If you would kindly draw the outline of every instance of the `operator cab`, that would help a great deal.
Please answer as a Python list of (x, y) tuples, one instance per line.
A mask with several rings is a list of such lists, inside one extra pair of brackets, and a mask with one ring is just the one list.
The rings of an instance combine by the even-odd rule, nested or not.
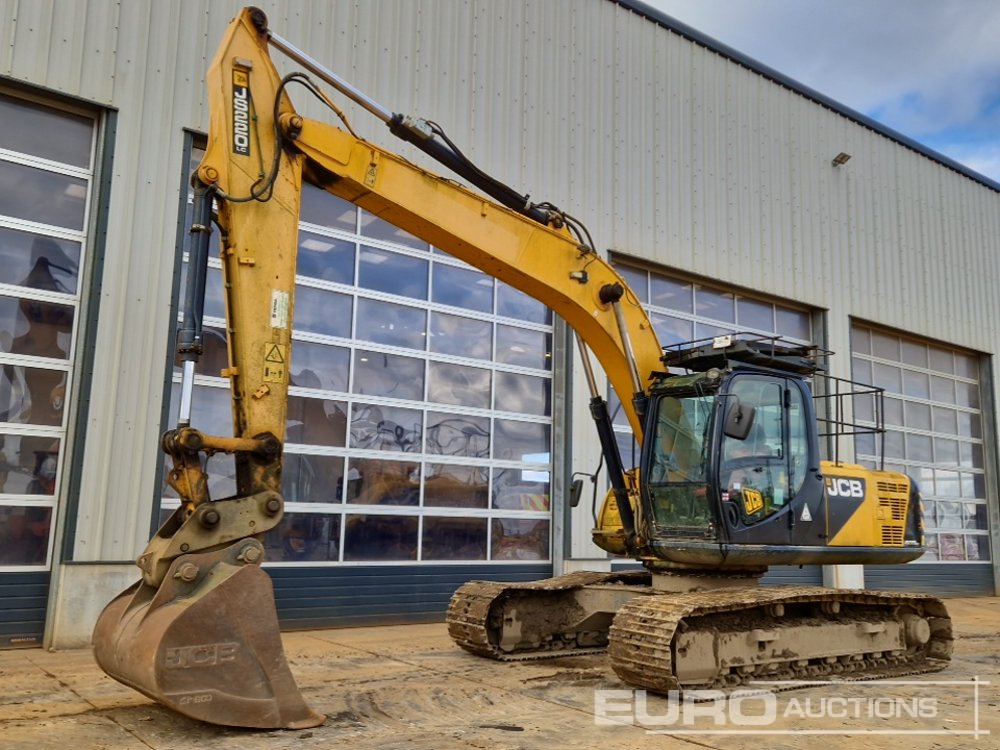
[[(736, 545), (759, 545), (775, 549), (801, 543), (794, 531), (799, 510), (809, 501), (817, 509), (824, 495), (813, 401), (806, 377), (821, 369), (815, 348), (779, 345), (773, 339), (745, 341), (726, 336), (703, 345), (668, 351), (663, 360), (672, 368), (686, 368), (691, 374), (664, 377), (652, 389), (642, 461), (644, 519), (649, 526), (647, 538), (655, 555), (671, 562), (717, 566), (723, 564)], [(770, 556), (756, 564), (780, 561)]]

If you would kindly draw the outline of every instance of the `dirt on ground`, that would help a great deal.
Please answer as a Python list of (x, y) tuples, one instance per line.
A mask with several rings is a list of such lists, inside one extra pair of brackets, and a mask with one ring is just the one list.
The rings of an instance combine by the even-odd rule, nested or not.
[(866, 750), (902, 742), (907, 750), (1000, 747), (1000, 598), (948, 600), (958, 636), (953, 661), (946, 671), (880, 683), (825, 684), (779, 693), (764, 686), (727, 701), (688, 703), (630, 690), (619, 681), (601, 654), (519, 663), (499, 663), (474, 657), (453, 646), (442, 624), (326, 630), (284, 634), (285, 649), (305, 699), (328, 718), (323, 726), (301, 732), (228, 730), (183, 718), (103, 675), (88, 651), (51, 652), (34, 650), (0, 652), (0, 747), (4, 750), (303, 750), (345, 747), (355, 750), (494, 750), (599, 748), (605, 750), (685, 749)]

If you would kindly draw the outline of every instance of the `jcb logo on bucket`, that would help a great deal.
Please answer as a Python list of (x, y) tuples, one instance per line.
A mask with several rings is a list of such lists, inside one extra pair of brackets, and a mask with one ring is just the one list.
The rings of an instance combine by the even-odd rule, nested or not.
[(192, 646), (168, 648), (164, 650), (164, 667), (172, 669), (184, 669), (198, 667), (211, 667), (234, 661), (240, 646), (236, 641), (211, 644), (203, 644)]

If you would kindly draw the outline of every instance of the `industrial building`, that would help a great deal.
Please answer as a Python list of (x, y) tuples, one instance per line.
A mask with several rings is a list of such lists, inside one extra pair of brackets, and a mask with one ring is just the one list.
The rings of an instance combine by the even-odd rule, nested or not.
[[(895, 567), (774, 569), (767, 581), (804, 581), (961, 595), (995, 595), (1000, 579), (995, 353), (1000, 335), (1000, 185), (645, 6), (628, 0), (331, 0), (284, 3), (259, 2), (275, 30), (391, 110), (437, 120), (483, 170), (580, 218), (647, 308), (664, 345), (738, 330), (780, 335), (833, 350), (830, 373), (885, 388), (885, 465), (917, 478), (923, 493), (928, 552), (920, 561)], [(103, 604), (139, 577), (133, 561), (176, 500), (166, 488), (159, 438), (177, 410), (173, 343), (190, 217), (189, 179), (209, 126), (203, 76), (225, 26), (241, 7), (235, 0), (52, 0), (0, 6), (6, 51), (0, 64), (0, 364), (0, 646), (84, 644)], [(303, 194), (285, 485), (288, 519), (266, 541), (281, 620), (286, 627), (439, 620), (452, 590), (470, 578), (528, 580), (570, 570), (619, 566), (590, 542), (590, 498), (571, 508), (567, 491), (574, 472), (594, 472), (600, 461), (578, 357), (564, 326), (547, 308), (378, 219), (317, 189)], [(199, 366), (195, 406), (200, 429), (230, 435), (219, 265), (214, 260), (206, 312), (214, 343)], [(442, 171), (358, 108), (344, 105), (360, 135), (435, 171)], [(844, 449), (862, 464), (877, 462), (877, 441), (866, 435)], [(211, 465), (213, 494), (231, 489), (232, 464), (217, 456)], [(293, 90), (296, 106), (309, 117), (326, 118), (325, 110)], [(619, 434), (626, 457), (632, 443), (624, 421)]]

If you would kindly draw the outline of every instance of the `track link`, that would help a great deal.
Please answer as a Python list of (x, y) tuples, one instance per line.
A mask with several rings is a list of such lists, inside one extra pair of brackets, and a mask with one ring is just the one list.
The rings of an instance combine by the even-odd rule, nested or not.
[[(918, 594), (860, 591), (838, 591), (808, 587), (782, 587), (650, 596), (633, 599), (620, 609), (611, 627), (608, 650), (613, 669), (625, 683), (659, 693), (698, 689), (728, 690), (756, 683), (825, 679), (852, 681), (878, 679), (938, 671), (947, 665), (952, 649), (951, 623), (943, 603), (932, 597)], [(877, 632), (901, 610), (917, 613), (930, 624), (927, 642), (917, 647), (805, 658), (791, 652), (759, 660), (750, 641), (752, 633), (768, 639), (773, 628), (781, 629), (783, 609), (827, 612), (808, 619), (807, 624), (815, 628), (816, 643), (823, 643), (825, 625), (831, 628), (847, 625)], [(740, 664), (721, 667), (719, 673), (696, 680), (680, 680), (676, 673), (680, 634), (705, 633), (711, 636), (728, 630), (747, 640), (746, 656), (733, 660)], [(778, 691), (796, 686), (777, 686)]]
[(539, 581), (512, 584), (483, 581), (471, 581), (460, 587), (452, 597), (446, 617), (449, 634), (459, 647), (476, 655), (502, 661), (517, 661), (604, 652), (604, 643), (596, 646), (583, 646), (554, 632), (531, 650), (504, 650), (499, 643), (504, 606), (520, 597), (530, 601), (532, 608), (558, 608), (562, 596), (589, 586), (615, 585), (648, 587), (650, 576), (647, 572), (606, 573), (581, 571)]

